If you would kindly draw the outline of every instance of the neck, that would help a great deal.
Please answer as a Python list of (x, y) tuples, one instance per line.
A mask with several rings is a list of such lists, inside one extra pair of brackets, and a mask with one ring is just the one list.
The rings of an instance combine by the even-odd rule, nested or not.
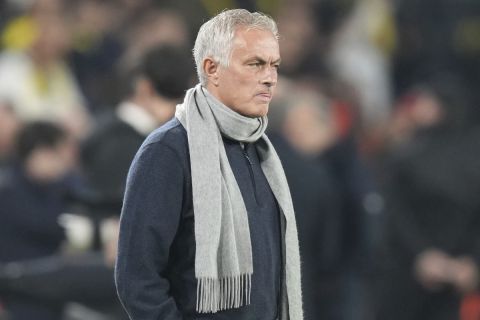
[(207, 85), (202, 87), (207, 90), (210, 95), (211, 95), (220, 102), (225, 105), (221, 99), (218, 93), (218, 91), (217, 86), (214, 85), (210, 83), (207, 83)]

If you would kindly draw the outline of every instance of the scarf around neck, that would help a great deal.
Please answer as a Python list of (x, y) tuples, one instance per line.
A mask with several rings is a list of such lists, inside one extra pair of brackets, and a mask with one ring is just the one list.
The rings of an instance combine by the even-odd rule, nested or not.
[(197, 280), (197, 297), (196, 310), (200, 313), (214, 313), (222, 310), (236, 308), (250, 304), (251, 282), (253, 272), (252, 251), (247, 211), (240, 190), (229, 163), (223, 142), (222, 135), (234, 140), (247, 143), (254, 142), (260, 159), (262, 169), (283, 214), (282, 233), (283, 266), (282, 319), (303, 320), (300, 278), (300, 261), (297, 231), (292, 201), (286, 178), (278, 156), (268, 138), (264, 133), (268, 122), (266, 117), (250, 118), (242, 116), (221, 103), (199, 84), (187, 91), (183, 104), (177, 105), (176, 116), (187, 131), (191, 168), (196, 250), (195, 257), (195, 276)]

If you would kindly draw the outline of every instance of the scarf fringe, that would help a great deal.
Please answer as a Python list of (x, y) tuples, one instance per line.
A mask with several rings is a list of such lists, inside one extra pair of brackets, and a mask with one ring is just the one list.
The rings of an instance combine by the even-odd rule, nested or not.
[(251, 274), (241, 274), (241, 275), (226, 277), (219, 279), (204, 277), (197, 279), (197, 294), (196, 311), (199, 313), (215, 313), (223, 310), (235, 308), (250, 304), (251, 286)]

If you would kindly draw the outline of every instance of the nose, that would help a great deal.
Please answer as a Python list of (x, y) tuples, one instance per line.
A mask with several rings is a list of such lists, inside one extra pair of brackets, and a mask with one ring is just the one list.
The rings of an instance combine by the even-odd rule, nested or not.
[(275, 86), (277, 82), (278, 75), (277, 68), (273, 66), (269, 67), (266, 67), (265, 70), (261, 83), (269, 87)]

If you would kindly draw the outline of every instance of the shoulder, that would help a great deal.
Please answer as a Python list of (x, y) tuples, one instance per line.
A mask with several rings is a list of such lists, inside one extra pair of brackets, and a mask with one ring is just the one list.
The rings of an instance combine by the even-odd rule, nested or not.
[(174, 117), (174, 118), (169, 121), (157, 129), (152, 132), (145, 140), (140, 148), (140, 152), (141, 152), (147, 149), (154, 150), (161, 150), (167, 148), (177, 154), (181, 158), (185, 158), (188, 154), (188, 140), (186, 131), (178, 119)]
[(188, 143), (186, 131), (177, 119), (174, 118), (162, 126), (152, 132), (144, 141), (138, 150), (132, 163), (131, 170), (135, 170), (141, 168), (147, 168), (152, 172), (164, 172), (170, 170), (175, 170), (181, 168), (184, 172), (189, 172), (189, 158)]
[[(135, 184), (138, 190), (138, 184), (155, 188), (159, 187), (159, 184), (168, 185), (173, 181), (178, 182), (183, 181), (189, 184), (190, 169), (188, 148), (186, 132), (178, 120), (173, 119), (150, 134), (143, 143), (136, 154), (131, 164), (127, 180), (127, 191)], [(164, 184), (166, 180), (169, 184)]]

